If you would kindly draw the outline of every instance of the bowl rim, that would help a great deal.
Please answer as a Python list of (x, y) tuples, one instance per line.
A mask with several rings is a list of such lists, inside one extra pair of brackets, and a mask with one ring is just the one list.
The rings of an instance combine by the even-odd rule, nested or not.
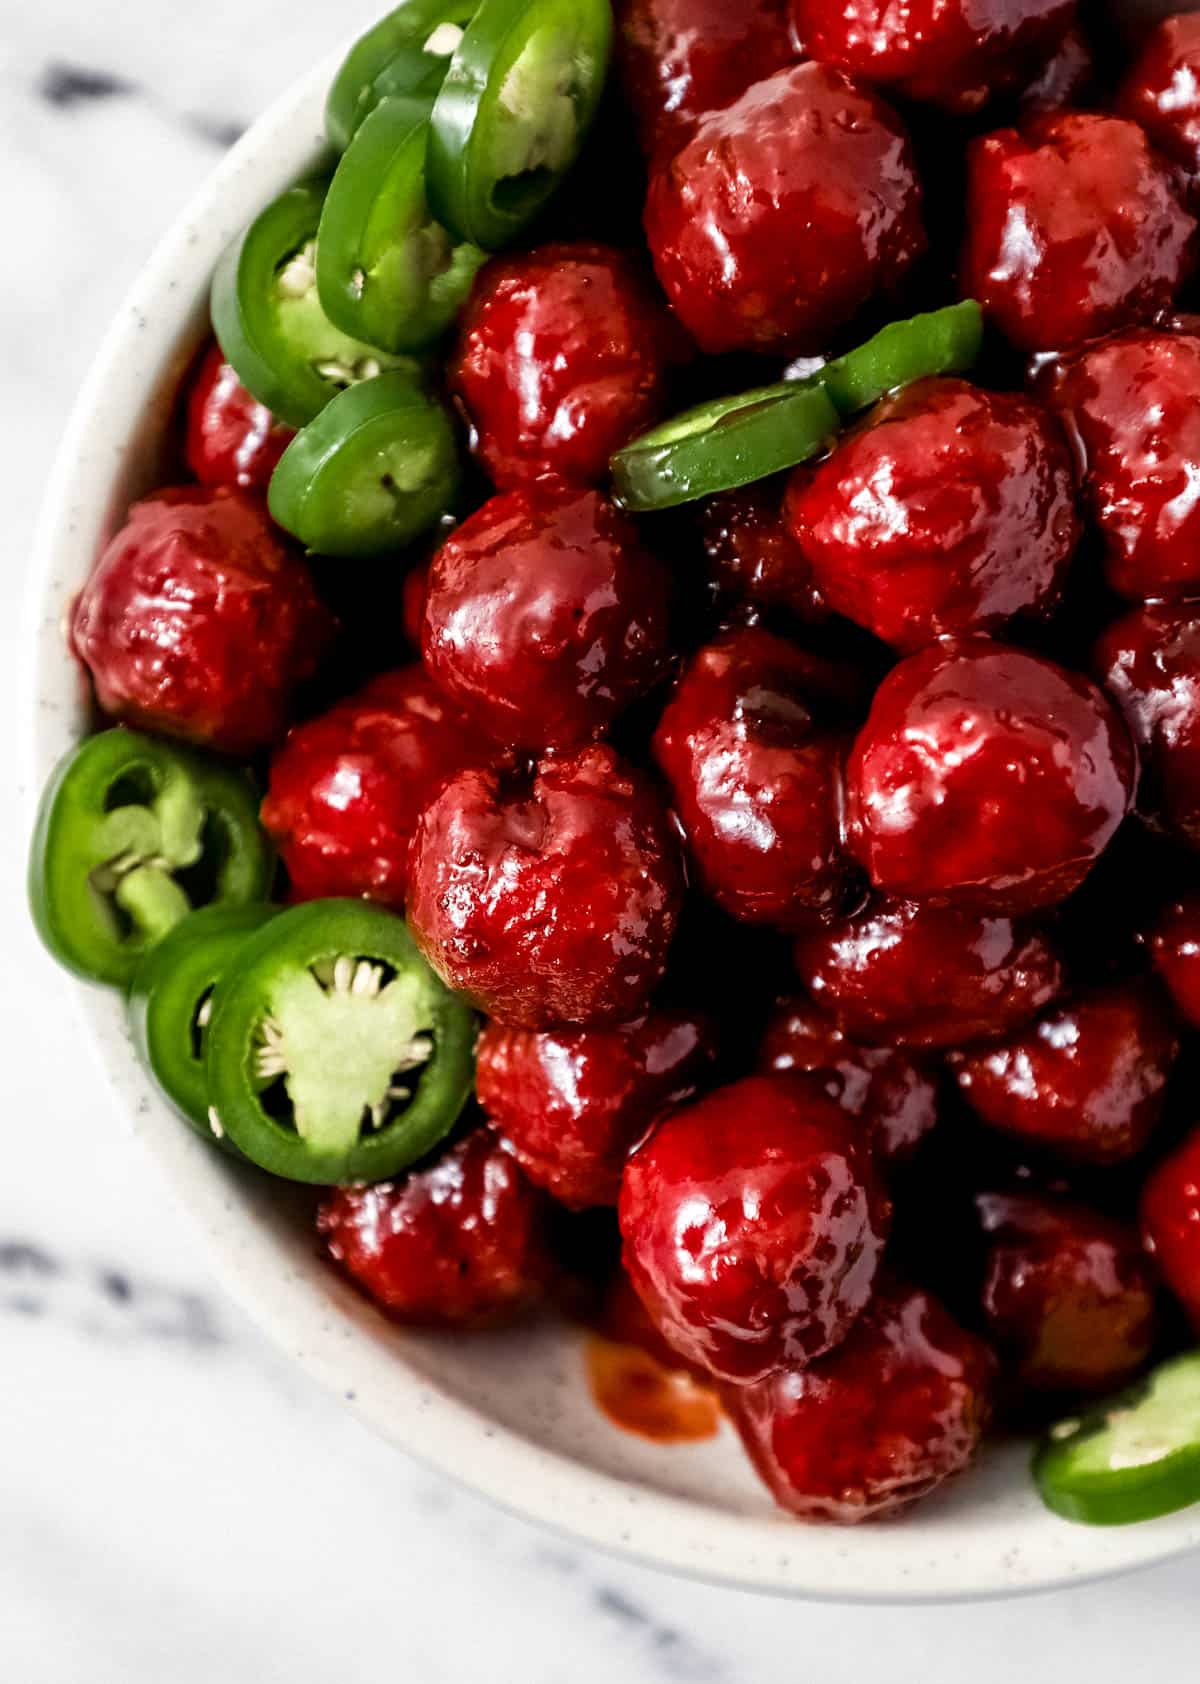
[[(280, 1246), (234, 1197), (232, 1169), (183, 1128), (138, 1069), (118, 996), (72, 979), (69, 990), (104, 1082), (199, 1233), (212, 1271), (236, 1303), (311, 1376), (344, 1401), (371, 1430), (501, 1507), (570, 1537), (657, 1567), (736, 1588), (848, 1602), (913, 1603), (997, 1597), (1078, 1584), (1170, 1558), (1200, 1545), (1200, 1510), (1115, 1534), (1093, 1533), (1060, 1521), (1062, 1549), (1057, 1566), (1023, 1566), (1017, 1540), (984, 1536), (967, 1548), (960, 1531), (928, 1560), (928, 1539), (914, 1530), (874, 1527), (851, 1531), (727, 1513), (620, 1478), (527, 1439), (419, 1374), (389, 1336), (389, 1356), (397, 1365), (384, 1392), (372, 1379), (379, 1362), (380, 1326), (343, 1293), (318, 1294), (309, 1273), (280, 1265)], [(159, 379), (187, 329), (180, 274), (203, 283), (226, 241), (270, 193), (305, 171), (320, 152), (324, 93), (341, 55), (336, 53), (285, 90), (214, 169), (156, 247), (109, 326), (72, 410), (45, 492), (25, 589), (23, 695), (31, 712), (23, 736), (28, 821), (51, 764), (82, 733), (82, 687), (63, 643), (62, 616), (118, 506), (113, 487), (127, 474), (134, 427), (145, 424), (146, 396), (139, 369)]]

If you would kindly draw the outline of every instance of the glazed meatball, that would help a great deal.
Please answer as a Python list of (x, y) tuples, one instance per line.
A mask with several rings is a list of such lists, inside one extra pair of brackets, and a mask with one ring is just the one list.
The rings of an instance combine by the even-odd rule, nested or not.
[(1197, 605), (1147, 606), (1122, 618), (1100, 638), (1093, 657), (1095, 671), (1123, 711), (1140, 753), (1142, 776), (1137, 793), (1140, 813), (1192, 848), (1200, 847), (1200, 609)]
[(188, 466), (201, 484), (265, 492), (279, 459), (295, 434), (281, 423), (242, 386), (233, 368), (227, 363), (215, 342), (204, 356), (187, 395), (185, 448)]
[(478, 275), (464, 317), (448, 380), (469, 420), (474, 451), (495, 486), (511, 488), (550, 474), (577, 484), (598, 484), (607, 478), (610, 455), (660, 417), (669, 359), (682, 350), (682, 337), (650, 283), (631, 256), (599, 244), (551, 244), (520, 255), (493, 259)]
[(1143, 984), (1119, 984), (1089, 991), (1045, 1011), (1032, 1026), (993, 1046), (951, 1055), (950, 1063), (962, 1094), (983, 1122), (1068, 1161), (1107, 1166), (1131, 1158), (1145, 1147), (1161, 1115), (1170, 1071), (1180, 1048), (1163, 1001)]
[(810, 1366), (785, 1368), (752, 1386), (726, 1388), (725, 1405), (758, 1472), (779, 1504), (803, 1520), (850, 1524), (894, 1513), (924, 1496), (969, 1464), (990, 1421), (994, 1358), (985, 1344), (958, 1325), (936, 1300), (915, 1288), (892, 1284), (880, 1292), (838, 1350)]
[(433, 559), (427, 586), (422, 643), (425, 665), (442, 689), (497, 741), (532, 750), (571, 748), (603, 733), (621, 710), (648, 690), (664, 671), (667, 654), (670, 579), (661, 563), (643, 547), (635, 526), (600, 493), (546, 481), (492, 498), (458, 527)]
[(401, 615), (404, 634), (407, 641), (415, 650), (420, 651), (425, 615), (425, 605), (428, 589), (429, 563), (418, 563), (410, 568), (404, 578), (401, 591)]
[(725, 0), (619, 0), (616, 9), (615, 51), (622, 87), (637, 124), (643, 148), (650, 155), (678, 150), (703, 115), (731, 104), (750, 86), (791, 63), (799, 56), (790, 37), (786, 0), (750, 0), (734, 8)]
[(1183, 1307), (1196, 1331), (1200, 1334), (1200, 1132), (1198, 1128), (1152, 1172), (1144, 1188), (1141, 1203), (1141, 1225), (1144, 1239), (1165, 1282)]
[(993, 94), (1019, 87), (1042, 61), (1057, 48), (1073, 21), (1076, 0), (910, 0), (901, 8), (885, 0), (846, 0), (836, 5), (827, 0), (791, 0), (796, 34), (813, 57), (911, 100), (926, 102), (953, 113), (971, 113), (981, 108)]
[(1200, 15), (1187, 13), (1162, 19), (1149, 34), (1141, 52), (1120, 85), (1115, 101), (1118, 112), (1142, 126), (1154, 147), (1186, 171), (1193, 189), (1200, 174)]
[(1155, 1336), (1156, 1289), (1136, 1231), (1091, 1209), (1063, 1200), (985, 1191), (976, 1198), (976, 1210), (988, 1241), (981, 1299), (990, 1340), (1022, 1386), (1036, 1392), (1085, 1396), (1111, 1392), (1133, 1378), (1151, 1355)]
[(998, 630), (1015, 615), (1044, 615), (1057, 604), (1078, 535), (1072, 467), (1065, 441), (1040, 406), (1021, 396), (986, 392), (957, 378), (920, 381), (878, 404), (816, 469), (797, 469), (786, 497), (786, 523), (809, 564), (817, 590), (829, 606), (900, 650), (912, 650), (946, 634)]
[(809, 656), (791, 644), (757, 627), (728, 633), (700, 650), (685, 669), (654, 735), (654, 755), (667, 780), (700, 886), (730, 915), (751, 922), (793, 927), (836, 905), (847, 876), (840, 840), (842, 734), (815, 718)]
[(327, 1195), (318, 1212), (318, 1228), (328, 1255), (376, 1305), (397, 1321), (424, 1326), (479, 1327), (510, 1322), (543, 1300), (554, 1273), (547, 1235), (550, 1201), (527, 1181), (515, 1161), (487, 1130), (475, 1130), (427, 1168), (415, 1170), (400, 1181), (335, 1189)]
[(1053, 369), (1046, 383), (1047, 394), (1077, 439), (1083, 464), (1083, 490), (1088, 513), (1104, 539), (1106, 577), (1119, 594), (1137, 599), (1185, 596), (1200, 591), (1200, 503), (1192, 493), (1200, 475), (1200, 337), (1137, 328), (1090, 347)]
[(1196, 222), (1179, 200), (1170, 167), (1157, 157), (1137, 124), (1106, 116), (1063, 111), (1036, 118), (1019, 131), (1007, 128), (974, 142), (968, 150), (967, 232), (960, 275), (963, 295), (978, 298), (990, 319), (1019, 351), (1065, 350), (1111, 330), (1148, 319), (1167, 307), (1194, 266)]
[(543, 760), (528, 777), (518, 771), (466, 769), (446, 784), (418, 822), (410, 853), (407, 913), (411, 931), (429, 962), (447, 984), (500, 1023), (538, 1029), (561, 1023), (623, 1023), (642, 1012), (663, 975), (682, 900), (683, 880), (678, 840), (654, 788), (608, 748), (594, 745), (575, 754)]
[(1190, 1028), (1200, 1028), (1200, 894), (1191, 894), (1165, 906), (1149, 932), (1149, 947), (1153, 963), (1159, 977), (1166, 987), (1176, 1010)]
[(704, 351), (824, 352), (829, 338), (877, 294), (894, 290), (925, 246), (920, 192), (907, 135), (895, 114), (877, 96), (824, 65), (808, 62), (759, 81), (727, 109), (707, 116), (675, 157), (660, 161), (652, 171), (645, 214), (647, 236), (660, 280), (680, 320)]
[(841, 1108), (863, 1123), (879, 1162), (888, 1167), (909, 1158), (937, 1122), (937, 1082), (935, 1076), (900, 1049), (857, 1044), (830, 1017), (803, 998), (791, 997), (778, 1001), (769, 1018), (759, 1053), (759, 1065), (766, 1072), (810, 1075)]
[(889, 1203), (876, 1176), (869, 1145), (839, 1107), (809, 1084), (793, 1078), (752, 1076), (675, 1111), (661, 1123), (627, 1163), (618, 1206), (625, 1265), (647, 1310), (672, 1347), (725, 1380), (746, 1384), (786, 1365), (812, 1360), (842, 1341), (869, 1302), (890, 1219)]
[(769, 479), (705, 499), (699, 510), (700, 538), (709, 565), (709, 577), (720, 604), (784, 609), (806, 623), (819, 624), (828, 619), (830, 612), (815, 585), (811, 565), (784, 523), (782, 511), (783, 484)]
[(1058, 995), (1063, 983), (1062, 964), (1045, 936), (1028, 923), (957, 908), (883, 901), (857, 915), (800, 937), (795, 954), (798, 977), (847, 1034), (862, 1041), (934, 1049), (1004, 1035), (1027, 1021)]
[(402, 910), (406, 893), (408, 849), (421, 812), (449, 776), (471, 759), (484, 759), (485, 750), (456, 708), (437, 690), (418, 665), (374, 678), (364, 689), (318, 717), (295, 727), (273, 761), (261, 818), (288, 872), (293, 900), (364, 896)]
[(295, 687), (314, 673), (333, 629), (304, 561), (284, 544), (257, 497), (225, 489), (180, 488), (160, 492), (132, 506), (125, 524), (109, 543), (77, 600), (70, 628), (74, 649), (91, 673), (101, 709), (126, 722), (239, 756), (251, 755), (283, 735)]
[(477, 1047), (476, 1090), (480, 1105), (530, 1178), (565, 1204), (577, 1208), (617, 1204), (624, 1162), (660, 1112), (692, 1096), (715, 1060), (716, 1036), (710, 1020), (696, 1012), (656, 1007), (627, 1024), (611, 1028), (557, 1028), (538, 1032), (488, 1024)]
[(878, 887), (891, 895), (941, 899), (994, 911), (1021, 911), (1055, 904), (1077, 888), (1116, 832), (1131, 803), (1137, 765), (1129, 734), (1113, 704), (1083, 676), (1026, 651), (971, 637), (941, 642), (903, 660), (882, 683), (849, 759), (846, 776), (848, 845)]

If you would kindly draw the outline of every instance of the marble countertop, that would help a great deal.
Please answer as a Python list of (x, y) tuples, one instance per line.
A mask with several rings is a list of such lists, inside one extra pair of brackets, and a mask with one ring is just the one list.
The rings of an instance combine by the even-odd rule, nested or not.
[[(1194, 1677), (1198, 1562), (1186, 1560), (1115, 1583), (1025, 1602), (912, 1610), (782, 1603), (682, 1582), (575, 1547), (499, 1512), (378, 1443), (285, 1363), (217, 1290), (196, 1244), (98, 1086), (56, 978), (25, 927), (22, 823), (0, 832), (0, 1062), (5, 1142), (0, 1191), (0, 1677), (18, 1684), (201, 1684), (217, 1679), (312, 1684), (393, 1676), (425, 1684), (607, 1684), (607, 1680), (774, 1684), (808, 1675), (835, 1684), (881, 1675), (910, 1684), (1006, 1684), (1015, 1677), (1122, 1684), (1135, 1665), (1160, 1664), (1165, 1676)], [(0, 28), (0, 186), (7, 231), (0, 281), (2, 541), (0, 659), (9, 719), (20, 719), (20, 600), (36, 501), (75, 389), (109, 316), (167, 222), (229, 141), (285, 83), (376, 12), (378, 0), (128, 0), (120, 7), (45, 0), (7, 10)]]

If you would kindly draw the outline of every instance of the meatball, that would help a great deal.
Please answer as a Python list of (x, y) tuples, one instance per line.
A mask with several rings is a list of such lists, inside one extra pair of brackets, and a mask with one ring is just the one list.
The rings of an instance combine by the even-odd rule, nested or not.
[(1083, 491), (1088, 513), (1103, 537), (1107, 580), (1118, 593), (1136, 599), (1175, 597), (1200, 592), (1200, 502), (1193, 493), (1200, 476), (1200, 337), (1136, 328), (1093, 345), (1051, 370), (1045, 390), (1077, 440), (1083, 465)]
[(623, 90), (647, 154), (673, 152), (688, 138), (700, 116), (729, 105), (751, 85), (792, 63), (798, 56), (790, 36), (786, 0), (749, 0), (734, 8), (725, 0), (620, 0), (616, 8), (615, 51)]
[(1200, 894), (1191, 894), (1166, 906), (1159, 915), (1149, 933), (1149, 948), (1156, 971), (1170, 994), (1174, 1007), (1190, 1028), (1200, 1028)]
[(789, 927), (802, 923), (837, 904), (847, 875), (840, 840), (842, 733), (818, 722), (814, 714), (811, 658), (790, 643), (756, 627), (730, 632), (700, 650), (685, 668), (654, 736), (654, 755), (669, 784), (699, 884), (727, 912), (744, 921)]
[(1115, 833), (1130, 807), (1137, 767), (1129, 734), (1113, 704), (1088, 679), (1031, 653), (974, 636), (935, 644), (903, 661), (884, 679), (850, 757), (846, 773), (848, 845), (876, 885), (891, 895), (943, 899), (1000, 913), (1052, 906), (1078, 887)]
[(449, 381), (471, 424), (473, 451), (496, 486), (508, 489), (550, 474), (585, 486), (606, 480), (610, 455), (657, 420), (663, 406), (667, 364), (682, 337), (649, 281), (629, 255), (597, 244), (546, 244), (530, 253), (493, 259), (479, 274), (462, 320), (459, 344), (449, 369)]
[(293, 900), (364, 896), (402, 910), (407, 892), (407, 851), (420, 814), (450, 774), (485, 752), (457, 709), (445, 699), (417, 665), (374, 678), (364, 689), (318, 717), (294, 727), (273, 761), (261, 820), (278, 849), (289, 876)]
[(757, 1470), (779, 1504), (803, 1520), (851, 1524), (895, 1512), (925, 1495), (969, 1464), (990, 1421), (995, 1362), (987, 1346), (957, 1324), (936, 1300), (920, 1290), (896, 1284), (881, 1291), (840, 1347), (816, 1364), (783, 1369), (752, 1386), (726, 1388), (725, 1405)]
[(642, 546), (635, 525), (599, 493), (546, 481), (493, 497), (456, 529), (433, 559), (427, 586), (422, 643), (425, 663), (436, 682), (496, 741), (532, 750), (572, 748), (606, 731), (621, 710), (648, 690), (664, 671), (667, 654), (670, 581), (665, 567)]
[(909, 1157), (937, 1122), (937, 1082), (934, 1075), (898, 1048), (863, 1045), (852, 1041), (829, 1016), (800, 997), (778, 1000), (769, 1018), (759, 1053), (759, 1065), (764, 1071), (810, 1075), (841, 1108), (863, 1123), (879, 1162), (888, 1167)]
[(788, 1077), (752, 1076), (675, 1111), (658, 1126), (626, 1165), (619, 1203), (624, 1263), (646, 1308), (669, 1343), (687, 1359), (730, 1381), (746, 1384), (781, 1367), (814, 1359), (843, 1340), (870, 1298), (890, 1219), (890, 1206), (874, 1171), (869, 1146), (838, 1106), (807, 1083)]
[(398, 1321), (423, 1326), (481, 1327), (511, 1322), (543, 1299), (555, 1273), (547, 1236), (550, 1201), (526, 1180), (517, 1164), (487, 1130), (475, 1130), (427, 1168), (412, 1171), (401, 1181), (335, 1189), (326, 1196), (318, 1212), (318, 1228), (328, 1255), (379, 1308)]
[(681, 321), (704, 351), (824, 352), (829, 338), (877, 294), (894, 290), (925, 247), (920, 191), (907, 135), (899, 119), (880, 98), (826, 66), (808, 62), (759, 81), (726, 110), (709, 114), (674, 158), (660, 160), (652, 172), (644, 217), (648, 239), (659, 279)]
[(1044, 935), (1027, 923), (956, 908), (883, 901), (856, 915), (799, 938), (795, 956), (798, 975), (813, 996), (848, 1035), (863, 1041), (935, 1049), (1003, 1035), (1019, 1027), (1058, 995), (1063, 979), (1061, 962)]
[(837, 6), (826, 0), (791, 0), (796, 34), (813, 56), (867, 82), (874, 82), (905, 98), (929, 103), (955, 114), (975, 113), (995, 94), (1016, 88), (1058, 47), (1074, 19), (1075, 0), (910, 0), (902, 7), (885, 0), (845, 0)]
[(1121, 707), (1140, 752), (1142, 772), (1137, 804), (1143, 815), (1192, 848), (1200, 847), (1200, 604), (1179, 605), (1147, 606), (1122, 618), (1101, 636), (1093, 656), (1094, 670)]
[(1141, 983), (1099, 987), (1045, 1011), (1032, 1026), (994, 1045), (949, 1057), (961, 1093), (984, 1123), (1072, 1162), (1106, 1165), (1128, 1160), (1144, 1148), (1160, 1117), (1171, 1070), (1179, 1049), (1179, 1040), (1160, 999)]
[(1196, 1130), (1152, 1172), (1143, 1190), (1140, 1213), (1143, 1236), (1168, 1287), (1181, 1304), (1196, 1331), (1200, 1334), (1200, 1129)]
[(187, 393), (185, 447), (188, 467), (202, 485), (265, 491), (277, 463), (295, 433), (280, 422), (242, 386), (233, 368), (225, 361), (219, 348), (214, 342), (205, 355)]
[(1136, 1231), (1089, 1208), (1063, 1200), (986, 1191), (976, 1197), (976, 1209), (988, 1242), (981, 1298), (989, 1337), (1022, 1386), (1036, 1392), (1085, 1396), (1112, 1391), (1134, 1378), (1151, 1355), (1155, 1335), (1156, 1289)]
[(538, 1032), (488, 1024), (477, 1047), (476, 1089), (479, 1102), (532, 1182), (574, 1208), (617, 1204), (624, 1162), (660, 1112), (692, 1096), (712, 1064), (716, 1049), (714, 1027), (704, 1015), (689, 1011), (657, 1007), (629, 1023), (612, 1028), (558, 1028)]
[(1107, 116), (1062, 111), (1033, 119), (1020, 132), (1007, 128), (973, 142), (968, 151), (967, 232), (960, 274), (963, 295), (978, 298), (988, 316), (1017, 349), (1027, 352), (1062, 350), (1165, 310), (1194, 266), (1196, 222), (1179, 200), (1170, 168), (1156, 156), (1137, 124)]
[(709, 578), (722, 604), (784, 609), (806, 623), (820, 624), (829, 618), (829, 610), (815, 585), (809, 561), (784, 524), (781, 505), (784, 487), (774, 478), (708, 497), (701, 505), (698, 516), (701, 541), (709, 566)]
[(1186, 13), (1162, 19), (1146, 38), (1142, 51), (1126, 74), (1116, 96), (1117, 111), (1139, 124), (1157, 149), (1187, 172), (1191, 187), (1200, 175), (1200, 15)]
[(125, 722), (245, 757), (276, 741), (286, 728), (294, 688), (314, 673), (334, 629), (303, 560), (284, 544), (257, 497), (225, 489), (178, 488), (159, 492), (136, 504), (104, 552), (75, 603), (71, 632), (74, 649), (91, 673), (101, 709)]
[(416, 829), (409, 858), (408, 920), (416, 942), (444, 982), (501, 1023), (537, 1029), (560, 1023), (623, 1023), (642, 1011), (663, 976), (682, 901), (683, 880), (678, 839), (653, 787), (607, 747), (593, 746), (572, 755), (544, 760), (528, 776), (509, 770), (468, 768), (451, 779), (424, 812)]
[(1039, 405), (1021, 396), (986, 392), (957, 379), (923, 380), (886, 399), (816, 469), (797, 469), (785, 502), (787, 525), (809, 564), (815, 586), (829, 606), (900, 650), (912, 650), (946, 634), (997, 630), (1016, 615), (1044, 615), (1057, 604), (1078, 535), (1072, 467), (1065, 441)]

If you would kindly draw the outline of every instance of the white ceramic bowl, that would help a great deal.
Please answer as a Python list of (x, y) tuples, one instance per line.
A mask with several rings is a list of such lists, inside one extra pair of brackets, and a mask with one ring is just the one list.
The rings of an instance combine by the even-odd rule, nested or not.
[[(980, 1468), (899, 1522), (850, 1530), (797, 1525), (777, 1511), (751, 1472), (731, 1430), (709, 1444), (678, 1448), (654, 1446), (614, 1429), (596, 1410), (583, 1383), (578, 1335), (562, 1326), (459, 1338), (413, 1335), (390, 1327), (318, 1261), (312, 1233), (289, 1189), (237, 1168), (195, 1138), (158, 1099), (136, 1064), (116, 994), (79, 986), (79, 1005), (109, 1084), (182, 1204), (202, 1228), (214, 1267), (231, 1293), (306, 1371), (340, 1394), (365, 1422), (399, 1447), (527, 1517), (654, 1564), (750, 1588), (829, 1598), (908, 1601), (1003, 1594), (1075, 1582), (1158, 1560), (1200, 1544), (1200, 1510), (1125, 1530), (1091, 1530), (1066, 1524), (1043, 1510), (1028, 1479), (1026, 1446), (989, 1449)], [(164, 419), (204, 326), (209, 277), (225, 244), (258, 209), (312, 164), (320, 149), (322, 98), (334, 66), (325, 65), (281, 100), (232, 151), (162, 244), (113, 325), (79, 401), (49, 488), (32, 576), (33, 789), (90, 725), (85, 687), (65, 648), (62, 629), (67, 607), (129, 500), (154, 485)]]

